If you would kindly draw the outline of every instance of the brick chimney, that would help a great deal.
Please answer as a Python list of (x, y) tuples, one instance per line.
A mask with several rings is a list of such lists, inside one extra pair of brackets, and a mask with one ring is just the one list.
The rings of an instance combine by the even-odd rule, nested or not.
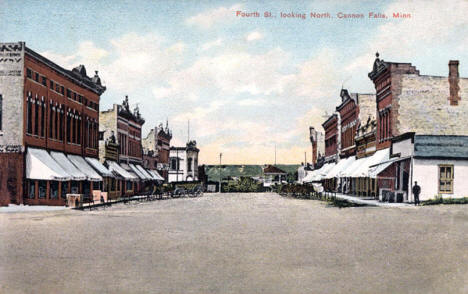
[(450, 105), (454, 105), (454, 106), (458, 105), (458, 101), (461, 100), (459, 93), (460, 88), (459, 85), (459, 71), (458, 67), (459, 65), (459, 61), (457, 60), (450, 60), (448, 66), (449, 64), (449, 74), (448, 79), (449, 83), (450, 97), (449, 96)]
[(317, 132), (314, 127), (309, 127), (310, 136), (310, 140), (312, 144), (312, 163), (315, 167), (315, 165), (317, 162), (317, 155), (318, 151), (317, 144)]

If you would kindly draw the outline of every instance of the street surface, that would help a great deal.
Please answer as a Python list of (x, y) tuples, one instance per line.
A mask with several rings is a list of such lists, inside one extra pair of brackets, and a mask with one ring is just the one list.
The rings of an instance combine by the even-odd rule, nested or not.
[(188, 198), (115, 205), (111, 208), (88, 211), (69, 210), (38, 212), (0, 213), (0, 293), (11, 293), (256, 293), (468, 293), (468, 206), (464, 205), (388, 208), (372, 207), (336, 208), (319, 201), (285, 198), (273, 193), (246, 194), (206, 194), (200, 198)]

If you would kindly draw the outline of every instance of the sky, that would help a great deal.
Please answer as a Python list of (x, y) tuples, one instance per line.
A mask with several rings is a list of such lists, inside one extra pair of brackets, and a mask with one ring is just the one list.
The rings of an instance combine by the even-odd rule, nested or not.
[[(340, 101), (339, 94), (342, 86), (351, 92), (374, 93), (373, 85), (367, 76), (378, 51), (382, 60), (398, 62), (411, 62), (425, 75), (447, 76), (448, 60), (460, 60), (460, 76), (468, 77), (468, 34), (467, 1), (277, 1), (63, 1), (20, 1), (0, 0), (0, 40), (4, 42), (25, 41), (28, 47), (69, 69), (84, 63), (90, 76), (97, 69), (108, 90), (101, 96), (100, 109), (107, 109), (128, 95), (132, 107), (138, 104), (146, 123), (143, 128), (144, 136), (155, 126), (168, 120), (173, 133), (172, 145), (183, 146), (188, 140), (188, 121), (190, 121), (190, 140), (196, 140), (200, 150), (199, 163), (217, 164), (221, 152), (224, 164), (267, 164), (275, 162), (275, 148), (277, 163), (296, 164), (304, 162), (304, 152), (311, 162), (311, 146), (308, 136), (309, 125), (320, 129), (326, 114), (331, 114)], [(364, 19), (341, 19), (337, 14), (364, 14)], [(315, 19), (308, 16), (311, 12), (331, 14), (332, 18)], [(280, 13), (306, 14), (306, 18), (282, 18)], [(259, 12), (260, 17), (239, 17), (236, 12)], [(391, 16), (395, 13), (410, 13), (412, 18), (396, 19)], [(388, 18), (368, 18), (369, 12), (386, 14)], [(273, 17), (263, 17), (269, 11)]]

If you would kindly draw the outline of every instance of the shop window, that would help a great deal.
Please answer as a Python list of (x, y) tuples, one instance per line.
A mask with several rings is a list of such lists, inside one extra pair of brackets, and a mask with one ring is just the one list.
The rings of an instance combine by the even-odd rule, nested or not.
[(450, 194), (454, 193), (453, 192), (453, 188), (454, 170), (454, 166), (452, 165), (439, 165), (439, 193)]
[(92, 182), (93, 184), (93, 190), (101, 190), (100, 184), (102, 183), (100, 182)]
[(39, 194), (39, 198), (41, 199), (45, 199), (46, 198), (47, 186), (47, 181), (39, 181), (38, 190)]
[(131, 181), (127, 181), (126, 184), (126, 190), (128, 191), (133, 189), (133, 183)]
[(53, 199), (58, 199), (58, 189), (59, 183), (57, 181), (54, 181), (50, 182), (50, 198)]
[(68, 190), (69, 184), (68, 182), (62, 182), (61, 185), (62, 183), (61, 197), (62, 199), (66, 199), (66, 194), (68, 194)]
[(79, 194), (80, 191), (79, 182), (75, 181), (72, 181), (71, 186), (71, 194)]
[(91, 193), (90, 189), (90, 185), (89, 182), (84, 182), (83, 185), (83, 194), (87, 196), (89, 196)]
[(28, 186), (28, 198), (30, 199), (34, 199), (35, 197), (35, 181), (31, 180), (33, 181), (28, 181), (29, 185)]
[(116, 191), (116, 180), (113, 178), (111, 178), (111, 186), (110, 190), (112, 191)]

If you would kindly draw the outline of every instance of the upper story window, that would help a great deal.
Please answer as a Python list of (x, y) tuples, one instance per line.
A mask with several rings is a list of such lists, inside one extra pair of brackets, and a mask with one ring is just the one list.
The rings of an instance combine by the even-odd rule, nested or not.
[(39, 77), (40, 77), (39, 73), (35, 73), (34, 76), (34, 80), (37, 82), (39, 82)]
[(41, 80), (42, 78), (42, 85), (46, 86), (47, 88), (47, 78), (44, 76), (42, 76)]
[(28, 78), (32, 78), (32, 70), (28, 68), (27, 67), (26, 73)]

